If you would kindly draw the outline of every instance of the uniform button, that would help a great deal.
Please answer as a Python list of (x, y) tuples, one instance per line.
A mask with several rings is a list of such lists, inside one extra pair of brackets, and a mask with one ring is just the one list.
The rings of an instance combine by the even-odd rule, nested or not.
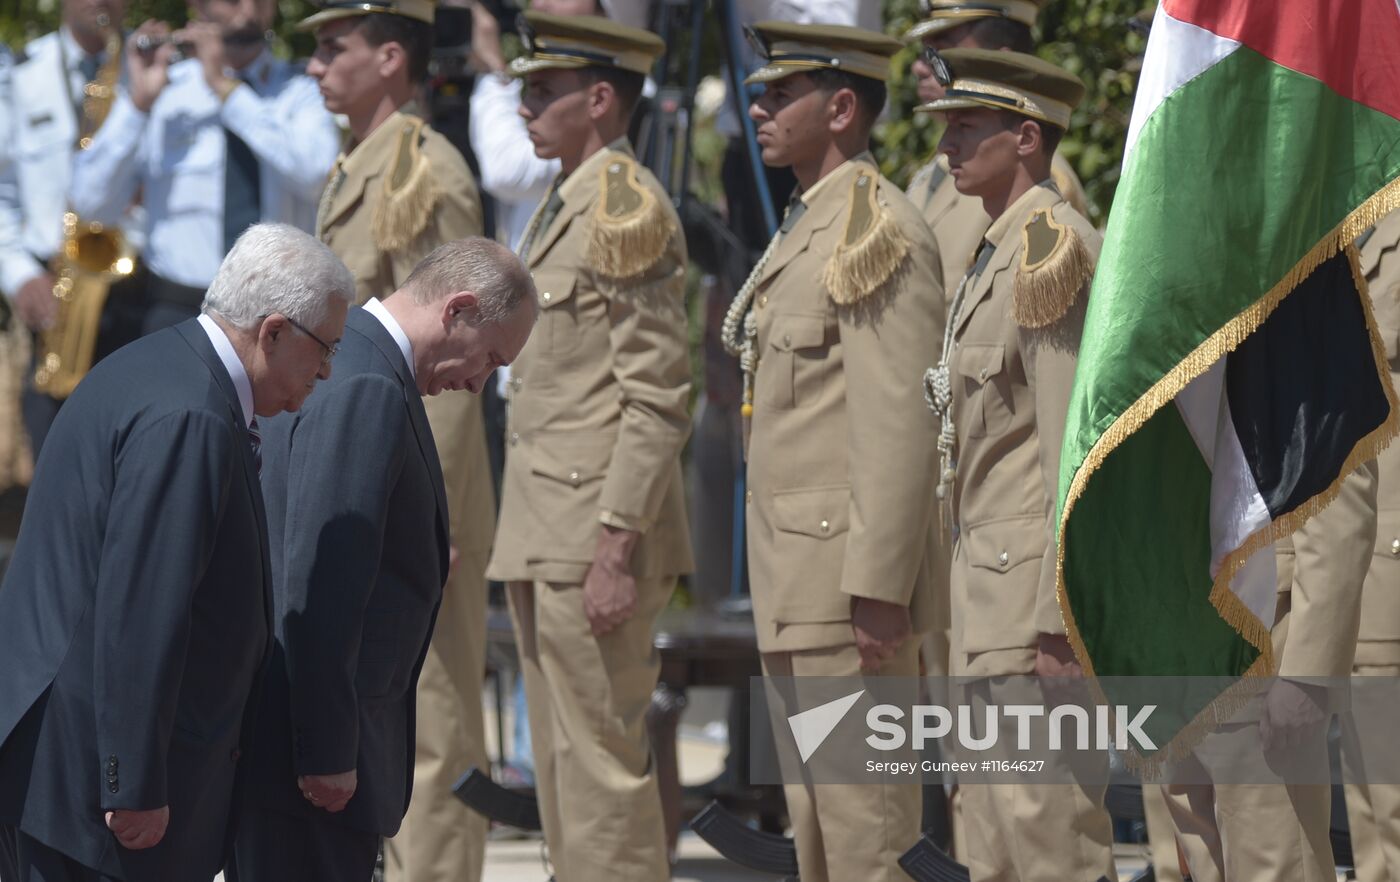
[(516, 445), (519, 441), (519, 434), (514, 432), (510, 433), (510, 441), (511, 445)]
[(570, 473), (569, 478), (572, 485), (576, 487), (580, 484), (580, 474), (576, 471)]
[(783, 342), (786, 347), (791, 345), (791, 334), (783, 334)]
[(768, 295), (760, 295), (758, 302), (758, 306), (761, 308), (766, 306), (768, 302)]
[(114, 782), (110, 782), (108, 786), (108, 791), (114, 794), (118, 792), (119, 788), (118, 784)]
[(819, 525), (820, 529), (824, 534), (830, 531), (830, 525), (828, 520), (822, 520)]
[(1000, 565), (1004, 567), (1008, 564), (1009, 560), (1009, 556), (1007, 552), (1003, 551), (998, 555), (998, 561)]
[(985, 382), (988, 374), (987, 370), (984, 368), (979, 371), (979, 380)]
[(523, 386), (523, 378), (519, 377), (511, 377), (511, 383), (512, 387), (517, 390)]
[(541, 294), (542, 301), (549, 302), (552, 296), (550, 292), (546, 291)]
[(1400, 556), (1400, 538), (1392, 540), (1391, 549), (1391, 554), (1394, 556)]
[(746, 490), (745, 497), (745, 503), (751, 503), (753, 498), (752, 490)]

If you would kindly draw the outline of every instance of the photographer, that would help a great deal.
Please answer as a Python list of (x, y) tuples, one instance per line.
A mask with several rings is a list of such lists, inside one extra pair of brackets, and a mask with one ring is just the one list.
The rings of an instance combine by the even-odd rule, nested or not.
[[(308, 231), (313, 230), (318, 197), (338, 150), (339, 133), (318, 92), (317, 85), (298, 68), (273, 56), (266, 40), (276, 12), (276, 0), (192, 0), (196, 20), (177, 30), (162, 22), (146, 21), (126, 44), (128, 82), (90, 148), (76, 157), (69, 196), (72, 206), (84, 219), (115, 223), (139, 190), (147, 211), (145, 258), (151, 272), (149, 292), (152, 303), (141, 330), (148, 332), (195, 315), (206, 288), (235, 239), (249, 226), (260, 221), (290, 223)], [(187, 58), (176, 62), (176, 49)]]

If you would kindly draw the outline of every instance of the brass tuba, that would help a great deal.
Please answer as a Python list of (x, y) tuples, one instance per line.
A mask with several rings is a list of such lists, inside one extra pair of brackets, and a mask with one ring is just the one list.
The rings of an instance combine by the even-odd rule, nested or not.
[[(33, 385), (38, 391), (55, 398), (66, 398), (92, 367), (100, 319), (112, 282), (135, 271), (135, 254), (120, 230), (97, 222), (85, 222), (70, 210), (64, 213), (63, 243), (55, 262), (56, 282), (52, 293), (58, 302), (54, 322), (40, 334)], [(115, 98), (122, 60), (122, 37), (119, 24), (114, 24), (108, 36), (105, 61), (94, 80), (84, 86), (78, 150), (87, 149), (106, 117)]]

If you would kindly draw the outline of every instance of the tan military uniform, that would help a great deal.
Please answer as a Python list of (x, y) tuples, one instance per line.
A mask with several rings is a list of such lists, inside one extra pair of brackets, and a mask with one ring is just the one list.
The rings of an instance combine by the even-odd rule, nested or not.
[[(1400, 677), (1400, 444), (1393, 443), (1379, 456), (1378, 525), (1374, 549), (1361, 598), (1361, 621), (1353, 673), (1360, 677)], [(1400, 882), (1400, 786), (1357, 783), (1346, 786), (1346, 803), (1358, 878), (1367, 882)], [(1368, 281), (1374, 311), (1390, 363), (1392, 381), (1400, 387), (1400, 211), (1382, 220), (1360, 250), (1360, 266)], [(1357, 772), (1359, 750), (1343, 739), (1343, 760), (1350, 772)], [(1352, 774), (1350, 780), (1362, 779), (1361, 774)]]
[[(652, 631), (679, 575), (692, 567), (679, 457), (688, 433), (689, 361), (683, 286), (687, 255), (679, 221), (663, 188), (621, 140), (586, 159), (544, 202), (520, 247), (540, 293), (541, 313), (534, 333), (512, 368), (507, 456), (501, 514), (489, 576), (511, 583), (511, 602), (526, 689), (542, 821), (551, 861), (559, 881), (608, 879), (620, 882), (665, 879), (669, 871), (666, 838), (644, 717), (660, 670)], [(582, 588), (603, 523), (642, 533), (631, 560), (639, 607), (627, 622), (600, 638), (592, 636), (582, 605)]]
[[(1060, 450), (1090, 278), (1101, 241), (1093, 227), (1047, 182), (1023, 194), (990, 228), (964, 288), (962, 305), (953, 307), (954, 348), (949, 370), (956, 440), (953, 515), (958, 535), (952, 566), (953, 674), (992, 678), (1033, 673), (1039, 634), (1065, 633), (1055, 596), (1056, 549), (1054, 514)], [(1110, 821), (1102, 806), (1102, 789), (1016, 783), (966, 787), (962, 804), (968, 828), (969, 865), (974, 880), (1092, 879), (1113, 874)], [(1057, 285), (1047, 281), (1051, 277), (1071, 280)]]
[[(480, 399), (467, 391), (448, 392), (423, 400), (443, 466), (458, 564), (447, 586), (418, 685), (414, 796), (399, 833), (385, 844), (386, 875), (390, 882), (480, 878), (488, 822), (456, 799), (450, 789), (469, 766), (487, 767), (481, 697), (485, 660), (486, 567), (495, 509)], [(395, 113), (336, 162), (318, 214), (318, 235), (350, 268), (356, 280), (358, 303), (397, 291), (417, 263), (439, 244), (482, 233), (482, 212), (476, 184), (462, 156), (450, 142), (405, 109)]]
[[(923, 401), (918, 379), (941, 338), (945, 310), (937, 245), (907, 198), (881, 176), (870, 155), (862, 154), (828, 174), (794, 204), (766, 260), (757, 268), (751, 308), (757, 324), (752, 426), (748, 455), (747, 538), (754, 613), (765, 672), (773, 676), (856, 675), (860, 670), (851, 623), (851, 601), (858, 595), (910, 606), (916, 633), (935, 628), (934, 589), (935, 563), (930, 552), (937, 423)], [(898, 879), (897, 857), (919, 837), (920, 793), (916, 785), (814, 787), (800, 784), (786, 787), (803, 880)], [(918, 674), (916, 639), (880, 672), (903, 677)]]
[[(941, 253), (945, 284), (950, 300), (957, 284), (973, 260), (975, 251), (991, 222), (978, 197), (965, 196), (957, 191), (949, 169), (947, 155), (940, 154), (916, 174), (908, 189), (909, 197), (932, 229)], [(1081, 216), (1087, 217), (1087, 200), (1080, 180), (1068, 161), (1058, 153), (1053, 157), (1051, 177), (1059, 191)]]

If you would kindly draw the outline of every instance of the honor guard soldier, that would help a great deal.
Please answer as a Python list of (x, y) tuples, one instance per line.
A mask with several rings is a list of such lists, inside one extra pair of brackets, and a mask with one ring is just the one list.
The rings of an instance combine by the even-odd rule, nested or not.
[[(434, 0), (391, 0), (382, 3), (330, 2), (298, 26), (315, 33), (317, 48), (307, 68), (331, 113), (344, 115), (350, 131), (319, 201), (315, 232), (349, 267), (356, 280), (357, 304), (384, 298), (403, 286), (414, 267), (440, 244), (482, 234), (482, 209), (476, 182), (458, 149), (424, 122), (414, 96), (427, 74), (433, 43)], [(449, 578), (417, 687), (416, 750), (412, 796), (400, 828), (382, 828), (387, 882), (481, 878), (488, 823), (454, 797), (451, 790), (466, 768), (487, 766), (481, 696), (485, 665), (486, 567), (496, 509), (478, 389), (459, 387), (423, 400), (441, 459), (456, 563)]]
[[(924, 106), (943, 97), (943, 89), (933, 71), (930, 53), (956, 48), (977, 48), (1033, 53), (1034, 47), (1031, 31), (1040, 9), (1048, 0), (996, 0), (984, 3), (967, 3), (962, 0), (920, 0), (921, 19), (903, 36), (907, 42), (919, 41), (923, 50), (912, 66), (918, 96)], [(953, 183), (946, 157), (938, 153), (913, 179), (907, 192), (932, 228), (943, 256), (945, 281), (950, 289), (962, 276), (991, 221), (977, 199), (960, 194)], [(1050, 171), (1057, 189), (1081, 215), (1088, 215), (1083, 187), (1070, 164), (1057, 152)]]
[[(114, 214), (102, 232), (85, 238), (89, 220), (68, 212), (67, 194), (75, 153), (86, 148), (108, 114), (122, 74), (122, 22), (125, 0), (64, 0), (61, 29), (30, 42), (12, 68), (0, 74), (10, 81), (0, 97), (0, 256), (0, 290), (10, 301), (13, 313), (32, 335), (37, 364), (24, 366), (21, 400), (24, 427), (36, 458), (60, 405), (93, 362), (137, 337), (141, 322), (140, 281), (134, 273), (135, 244), (123, 237), (122, 227), (129, 225), (129, 203)], [(84, 289), (78, 293), (99, 298), (92, 310), (62, 310), (55, 291), (61, 281), (71, 286), (80, 272)], [(85, 242), (109, 251), (104, 265), (85, 268), (65, 257), (65, 246), (77, 247)], [(61, 378), (51, 371), (36, 372), (49, 353), (65, 356)], [(81, 346), (63, 345), (62, 335), (88, 341)]]
[[(1400, 577), (1400, 445), (1392, 444), (1378, 458), (1378, 529), (1361, 597), (1360, 627), (1352, 675), (1357, 677), (1400, 678)], [(1349, 773), (1345, 794), (1357, 878), (1385, 882), (1400, 880), (1400, 786), (1365, 783), (1360, 771), (1366, 758), (1359, 745), (1343, 740), (1343, 760)], [(1400, 211), (1395, 211), (1380, 221), (1359, 246), (1360, 267), (1367, 279), (1374, 312), (1389, 361), (1392, 383), (1400, 388)], [(1359, 715), (1374, 711), (1374, 707), (1356, 706)]]
[[(765, 165), (791, 167), (799, 186), (778, 232), (730, 307), (723, 326), (724, 342), (744, 368), (743, 412), (747, 430), (747, 548), (757, 637), (766, 676), (918, 676), (918, 635), (935, 627), (932, 534), (938, 423), (922, 404), (918, 379), (942, 338), (945, 311), (939, 255), (932, 234), (904, 195), (882, 176), (868, 148), (872, 128), (884, 105), (890, 60), (901, 44), (883, 34), (845, 26), (764, 22), (753, 28), (764, 64), (746, 80), (765, 87), (750, 108)], [(920, 834), (921, 790), (916, 780), (902, 783), (823, 787), (801, 782), (784, 787), (803, 882), (903, 879), (897, 860)]]
[(526, 52), (510, 68), (524, 82), (523, 115), (538, 157), (560, 159), (562, 172), (526, 229), (519, 250), (535, 280), (542, 308), (537, 327), (512, 369), (502, 507), (488, 577), (507, 582), (525, 684), (542, 825), (558, 882), (651, 882), (669, 877), (666, 836), (645, 718), (661, 667), (653, 643), (654, 626), (679, 576), (692, 568), (679, 457), (688, 433), (689, 366), (683, 283), (688, 257), (679, 221), (665, 190), (634, 156), (624, 136), (645, 76), (665, 47), (658, 36), (601, 18), (526, 12), (521, 29)]
[[(138, 195), (145, 211), (143, 258), (150, 271), (143, 334), (196, 315), (205, 291), (233, 242), (248, 226), (262, 221), (287, 223), (311, 232), (315, 205), (336, 152), (338, 136), (334, 120), (324, 108), (314, 82), (293, 65), (274, 56), (267, 40), (276, 15), (276, 0), (190, 0), (195, 20), (173, 33), (166, 24), (147, 21), (126, 41), (126, 88), (119, 91), (106, 122), (74, 162), (68, 200), (81, 219), (115, 224)], [(177, 45), (185, 60), (175, 61)]]
[[(1055, 502), (1060, 451), (1083, 317), (1101, 238), (1051, 181), (1051, 157), (1085, 88), (1075, 76), (1025, 53), (957, 48), (932, 58), (944, 79), (945, 95), (926, 108), (948, 115), (940, 146), (960, 195), (980, 199), (991, 223), (954, 295), (939, 366), (928, 374), (930, 401), (943, 415), (941, 496), (950, 499), (956, 539), (952, 567), (953, 675), (976, 678), (969, 695), (980, 697), (1015, 675), (1068, 676), (1078, 674), (1056, 598)], [(972, 879), (1031, 881), (1114, 877), (1110, 820), (1102, 806), (1103, 788), (1016, 782), (965, 787), (962, 801)]]

